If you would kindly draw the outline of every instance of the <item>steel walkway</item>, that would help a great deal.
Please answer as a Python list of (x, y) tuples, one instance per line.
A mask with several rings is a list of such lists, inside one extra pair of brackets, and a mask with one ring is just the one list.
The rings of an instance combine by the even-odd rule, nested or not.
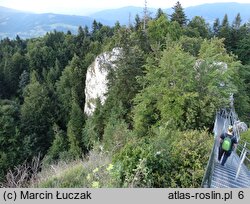
[(223, 166), (216, 161), (214, 165), (214, 173), (213, 171), (211, 186), (209, 187), (216, 188), (250, 188), (250, 173), (245, 166), (242, 166), (242, 169), (241, 169), (237, 179), (235, 179), (235, 178), (240, 162), (239, 156), (234, 153), (232, 153), (230, 157), (228, 159), (225, 165), (226, 166)]
[[(228, 112), (224, 110), (224, 112), (217, 113), (214, 126), (214, 130), (215, 140), (213, 148), (210, 155), (209, 161), (207, 165), (206, 171), (203, 179), (201, 187), (210, 188), (250, 188), (250, 171), (245, 164), (250, 164), (249, 156), (250, 152), (248, 148), (249, 143), (245, 143), (245, 145), (242, 145), (239, 143), (237, 150), (233, 152), (226, 162), (225, 166), (223, 166), (217, 161), (218, 155), (219, 137), (227, 128), (229, 124), (234, 124), (236, 120), (234, 111)], [(237, 137), (239, 142), (240, 137), (239, 135), (239, 131), (236, 130)]]

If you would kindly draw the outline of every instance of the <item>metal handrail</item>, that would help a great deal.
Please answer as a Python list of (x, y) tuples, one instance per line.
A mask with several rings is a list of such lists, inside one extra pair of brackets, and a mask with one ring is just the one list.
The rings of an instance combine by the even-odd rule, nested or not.
[(214, 170), (215, 156), (216, 156), (215, 152), (218, 145), (218, 141), (217, 136), (215, 130), (216, 125), (217, 127), (217, 116), (221, 114), (217, 113), (215, 118), (214, 129), (215, 136), (214, 137), (214, 144), (212, 149), (210, 153), (209, 160), (206, 167), (205, 173), (202, 180), (201, 187), (203, 188), (207, 188), (211, 186), (213, 172)]
[(212, 151), (211, 151), (208, 163), (206, 167), (205, 173), (203, 177), (203, 179), (201, 185), (202, 188), (207, 188), (211, 186), (212, 178), (212, 176), (214, 169), (215, 153), (217, 145), (217, 139), (215, 136), (215, 139)]
[[(248, 158), (247, 155), (245, 159), (249, 161), (250, 163), (250, 158)], [(249, 152), (248, 151), (248, 153), (249, 153)]]
[[(237, 180), (238, 177), (241, 169), (242, 167), (242, 163), (243, 165), (246, 159), (249, 161), (250, 161), (250, 160), (247, 156), (248, 153), (250, 153), (250, 150), (246, 147), (247, 145), (247, 143), (245, 142), (242, 150), (240, 156), (240, 163), (239, 165), (235, 176), (235, 180)], [(247, 165), (246, 167), (248, 169), (249, 169)], [(242, 145), (241, 146), (242, 148)]]

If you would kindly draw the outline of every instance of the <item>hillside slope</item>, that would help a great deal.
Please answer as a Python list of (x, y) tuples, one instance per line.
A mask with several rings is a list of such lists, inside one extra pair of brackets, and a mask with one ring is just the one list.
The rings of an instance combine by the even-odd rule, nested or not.
[[(28, 38), (41, 36), (45, 34), (50, 31), (54, 30), (67, 32), (69, 30), (74, 33), (76, 33), (79, 26), (86, 26), (91, 27), (92, 23), (94, 19), (90, 17), (83, 16), (65, 15), (48, 13), (42, 14), (37, 14), (18, 11), (10, 9), (4, 7), (0, 7), (0, 38), (8, 37), (13, 38), (17, 35), (23, 38)], [(108, 23), (105, 20), (104, 23)]]
[[(204, 4), (196, 6), (188, 7), (184, 9), (188, 19), (191, 20), (195, 16), (202, 16), (207, 22), (211, 23), (217, 18), (222, 19), (226, 13), (230, 22), (232, 22), (237, 14), (237, 13), (241, 13), (242, 21), (244, 23), (250, 20), (250, 16), (249, 12), (250, 8), (250, 4), (233, 3), (220, 3)], [(125, 7), (117, 9), (113, 9), (101, 11), (90, 15), (92, 18), (96, 18), (105, 19), (113, 23), (118, 21), (122, 24), (129, 24), (129, 15), (132, 22), (133, 23), (136, 14), (143, 16), (143, 7), (135, 7), (131, 6), (129, 7)], [(151, 17), (154, 17), (157, 11), (157, 8), (149, 8), (149, 13)], [(162, 8), (168, 15), (172, 14), (173, 10), (172, 8)]]

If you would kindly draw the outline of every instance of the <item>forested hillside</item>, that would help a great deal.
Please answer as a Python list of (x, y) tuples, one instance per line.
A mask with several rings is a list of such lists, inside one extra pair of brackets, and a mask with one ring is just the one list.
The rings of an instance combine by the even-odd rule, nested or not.
[[(42, 37), (24, 40), (17, 36), (15, 40), (3, 39), (0, 43), (0, 180), (3, 186), (16, 187), (32, 186), (47, 187), (199, 187), (204, 173), (213, 141), (212, 130), (215, 113), (222, 107), (229, 107), (229, 94), (234, 93), (236, 110), (242, 120), (250, 124), (250, 24), (241, 24), (240, 13), (236, 16), (234, 22), (230, 25), (226, 14), (222, 22), (217, 19), (211, 26), (202, 18), (197, 16), (188, 22), (181, 6), (178, 2), (174, 7), (174, 13), (169, 17), (160, 8), (155, 17), (142, 19), (137, 15), (133, 24), (127, 27), (120, 26), (118, 21), (113, 28), (94, 21), (90, 29), (79, 27), (77, 35), (54, 31)], [(103, 106), (97, 99), (95, 112), (90, 116), (84, 115), (85, 95), (85, 81), (87, 70), (97, 55), (117, 47), (121, 49), (121, 53), (116, 62), (116, 68), (109, 73), (107, 100)]]

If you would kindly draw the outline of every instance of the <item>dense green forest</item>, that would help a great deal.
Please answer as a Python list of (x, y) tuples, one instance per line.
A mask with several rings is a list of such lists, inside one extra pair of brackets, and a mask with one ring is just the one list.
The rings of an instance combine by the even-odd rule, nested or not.
[[(76, 165), (72, 171), (65, 173), (70, 181), (60, 183), (56, 177), (37, 186), (46, 187), (199, 187), (202, 179), (213, 141), (212, 130), (215, 113), (222, 107), (229, 107), (229, 94), (234, 93), (236, 110), (241, 120), (250, 123), (250, 23), (242, 25), (240, 14), (236, 16), (234, 22), (230, 24), (226, 15), (221, 23), (218, 18), (211, 26), (203, 18), (197, 16), (192, 19), (187, 19), (181, 6), (178, 2), (174, 7), (174, 12), (170, 17), (159, 9), (155, 17), (146, 16), (143, 20), (138, 15), (130, 26), (121, 26), (118, 21), (113, 28), (94, 21), (92, 27), (79, 27), (77, 35), (54, 31), (42, 37), (31, 39), (2, 39), (0, 43), (0, 181), (5, 185), (9, 169), (14, 176), (19, 164), (31, 165), (38, 154), (41, 159), (40, 171), (64, 161), (70, 164), (75, 161), (91, 161), (93, 154), (100, 157), (103, 162), (99, 161), (96, 165)], [(107, 99), (104, 105), (96, 100), (96, 109), (92, 116), (87, 117), (84, 113), (85, 95), (85, 81), (87, 69), (94, 60), (96, 56), (105, 51), (109, 51), (116, 47), (123, 49), (116, 63), (117, 68), (109, 74)], [(20, 186), (28, 186), (34, 172), (29, 171), (27, 182)]]

